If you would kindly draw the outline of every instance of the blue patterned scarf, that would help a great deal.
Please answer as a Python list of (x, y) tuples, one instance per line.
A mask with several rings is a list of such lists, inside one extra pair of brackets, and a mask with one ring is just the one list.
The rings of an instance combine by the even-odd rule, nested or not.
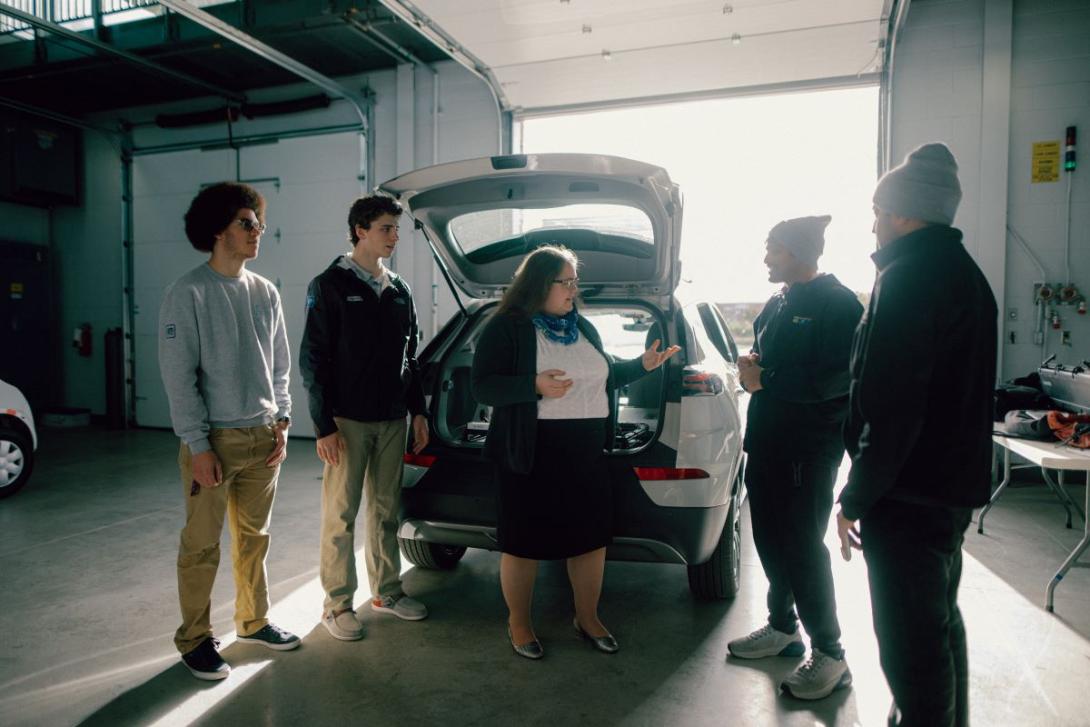
[(536, 328), (542, 331), (548, 340), (565, 345), (574, 344), (578, 339), (579, 333), (577, 325), (578, 313), (574, 307), (566, 316), (557, 316), (542, 312), (535, 315), (532, 320)]

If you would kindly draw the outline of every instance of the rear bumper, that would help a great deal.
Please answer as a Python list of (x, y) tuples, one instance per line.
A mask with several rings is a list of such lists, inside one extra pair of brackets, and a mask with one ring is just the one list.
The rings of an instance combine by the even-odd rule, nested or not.
[[(430, 469), (407, 467), (401, 495), (401, 524), (397, 535), (405, 539), (498, 551), (496, 532), (496, 494), (493, 465), (479, 456), (441, 457)], [(720, 503), (708, 506), (682, 506), (657, 504), (650, 496), (629, 463), (610, 458), (614, 537), (606, 555), (610, 560), (694, 564), (706, 562), (717, 546), (734, 499), (728, 491)], [(680, 480), (671, 485), (683, 489), (689, 482)]]
[[(617, 531), (606, 553), (609, 560), (685, 564), (703, 563), (711, 557), (727, 519), (728, 506), (713, 508), (670, 508), (664, 513), (661, 508), (655, 521), (623, 522), (615, 520)], [(481, 524), (452, 523), (435, 520), (408, 518), (401, 522), (398, 532), (398, 538), (455, 546), (469, 547), (493, 551), (499, 550), (495, 527)]]

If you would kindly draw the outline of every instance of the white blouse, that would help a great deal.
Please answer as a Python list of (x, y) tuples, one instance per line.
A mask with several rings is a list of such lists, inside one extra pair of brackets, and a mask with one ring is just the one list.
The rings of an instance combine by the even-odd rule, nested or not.
[(581, 333), (574, 344), (566, 345), (549, 340), (541, 330), (536, 330), (537, 342), (537, 372), (553, 369), (561, 370), (574, 381), (572, 387), (560, 398), (542, 398), (538, 400), (538, 419), (572, 419), (605, 418), (609, 415), (606, 388), (609, 366), (605, 358)]

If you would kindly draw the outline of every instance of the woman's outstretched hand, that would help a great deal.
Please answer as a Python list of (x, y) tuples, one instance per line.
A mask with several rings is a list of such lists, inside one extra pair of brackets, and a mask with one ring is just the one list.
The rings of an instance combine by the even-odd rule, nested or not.
[(659, 367), (666, 361), (681, 350), (680, 346), (673, 345), (663, 351), (659, 351), (660, 339), (656, 339), (651, 345), (642, 355), (642, 363), (645, 370), (652, 371)]

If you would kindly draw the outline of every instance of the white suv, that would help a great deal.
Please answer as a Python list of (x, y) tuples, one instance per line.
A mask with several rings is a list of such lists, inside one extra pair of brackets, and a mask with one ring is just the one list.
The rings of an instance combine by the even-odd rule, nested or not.
[(430, 244), (459, 304), (459, 311), (420, 353), (432, 437), (430, 446), (419, 455), (406, 454), (399, 539), (406, 558), (419, 567), (453, 568), (469, 546), (496, 550), (493, 465), (481, 456), (490, 410), (472, 398), (469, 374), (478, 336), (523, 256), (543, 243), (560, 243), (576, 252), (580, 261), (581, 312), (599, 329), (608, 354), (632, 359), (656, 338), (683, 348), (666, 366), (619, 391), (618, 432), (609, 455), (614, 484), (615, 534), (606, 556), (613, 559), (685, 564), (692, 592), (702, 598), (729, 598), (737, 591), (742, 497), (742, 414), (734, 343), (716, 307), (703, 301), (683, 306), (676, 297), (682, 206), (679, 191), (662, 168), (626, 159), (599, 155), (545, 154), (492, 157), (451, 163), (414, 171), (384, 183), (379, 189), (399, 199)]
[(0, 380), (0, 499), (13, 495), (25, 485), (31, 474), (34, 462), (34, 455), (37, 445), (37, 437), (32, 413), (27, 401), (20, 391), (12, 385)]

